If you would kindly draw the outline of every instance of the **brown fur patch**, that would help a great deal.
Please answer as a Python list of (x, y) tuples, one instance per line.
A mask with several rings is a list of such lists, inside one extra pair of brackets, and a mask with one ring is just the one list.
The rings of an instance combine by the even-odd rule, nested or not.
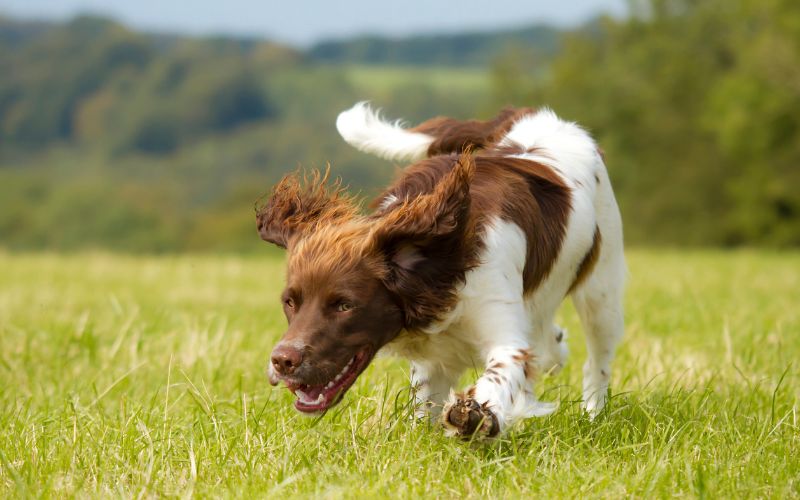
[(435, 139), (428, 149), (428, 157), (450, 153), (459, 153), (471, 150), (488, 148), (494, 146), (499, 142), (518, 119), (527, 114), (534, 112), (532, 108), (506, 108), (494, 119), (485, 121), (475, 120), (467, 120), (463, 121), (445, 117), (437, 117), (424, 122), (410, 130), (414, 132), (419, 132), (435, 137)]
[(532, 379), (535, 374), (535, 371), (532, 363), (535, 357), (535, 356), (530, 349), (520, 349), (518, 353), (512, 356), (512, 359), (518, 363), (520, 363), (523, 369), (523, 372), (526, 379)]
[(569, 189), (552, 169), (539, 163), (528, 160), (487, 155), (477, 157), (478, 174), (473, 184), (474, 210), (485, 217), (496, 216), (518, 225), (525, 235), (527, 248), (525, 265), (523, 271), (523, 289), (525, 293), (535, 290), (548, 275), (560, 251), (566, 229), (567, 219), (571, 209)]
[(279, 183), (275, 185), (267, 202), (256, 206), (258, 232), (262, 238), (283, 248), (287, 247), (296, 235), (312, 231), (316, 227), (320, 227), (355, 218), (357, 212), (356, 205), (342, 187), (339, 179), (328, 184), (330, 171), (328, 167), (323, 174), (316, 170), (301, 176), (298, 172), (284, 176)]
[(599, 228), (597, 225), (594, 234), (592, 246), (591, 247), (580, 264), (577, 271), (575, 279), (570, 287), (568, 293), (572, 293), (580, 284), (584, 282), (593, 269), (599, 257), (602, 238)]
[(528, 349), (520, 349), (520, 351), (512, 356), (513, 360), (519, 363), (526, 363), (534, 357)]
[(364, 249), (369, 232), (369, 226), (362, 218), (340, 224), (318, 225), (314, 230), (292, 240), (287, 264), (289, 280), (287, 284), (289, 288), (306, 288), (309, 294), (335, 283), (347, 284), (352, 282), (354, 287), (361, 280), (367, 277), (383, 278), (386, 274), (385, 266), (379, 256), (367, 254)]

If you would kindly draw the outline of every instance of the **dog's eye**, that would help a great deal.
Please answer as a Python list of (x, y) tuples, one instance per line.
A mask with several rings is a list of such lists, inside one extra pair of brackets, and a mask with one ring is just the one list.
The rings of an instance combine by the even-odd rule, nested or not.
[(337, 312), (346, 312), (352, 310), (354, 306), (348, 302), (342, 301), (338, 303), (337, 302), (336, 308)]

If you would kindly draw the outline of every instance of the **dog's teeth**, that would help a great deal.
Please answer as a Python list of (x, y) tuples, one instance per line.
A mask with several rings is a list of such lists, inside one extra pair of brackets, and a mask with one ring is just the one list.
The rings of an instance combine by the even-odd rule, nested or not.
[(353, 362), (352, 358), (346, 365), (343, 369), (341, 373), (345, 373), (351, 366)]
[(324, 402), (325, 400), (324, 394), (320, 393), (315, 403), (319, 404)]
[(324, 388), (324, 390), (330, 389), (343, 378), (343, 377), (349, 370), (353, 364), (355, 358), (352, 358), (345, 366)]

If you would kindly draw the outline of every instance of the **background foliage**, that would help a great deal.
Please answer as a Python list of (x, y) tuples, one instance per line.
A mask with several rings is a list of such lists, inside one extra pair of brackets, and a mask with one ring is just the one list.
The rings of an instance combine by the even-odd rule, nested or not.
[(568, 33), (542, 26), (505, 32), (326, 42), (304, 51), (260, 40), (179, 37), (136, 33), (108, 19), (82, 17), (61, 25), (0, 20), (0, 245), (12, 249), (71, 249), (98, 247), (128, 251), (245, 250), (257, 247), (251, 205), (284, 173), (301, 165), (314, 168), (331, 161), (334, 172), (367, 196), (393, 175), (394, 166), (354, 151), (339, 139), (333, 125), (337, 112), (367, 98), (393, 116), (415, 122), (439, 113), (459, 117), (488, 117), (505, 105), (549, 105), (565, 117), (580, 122), (596, 135), (605, 151), (625, 219), (630, 244), (800, 246), (800, 7), (792, 0), (643, 0), (631, 2), (633, 15), (624, 20), (601, 18)]

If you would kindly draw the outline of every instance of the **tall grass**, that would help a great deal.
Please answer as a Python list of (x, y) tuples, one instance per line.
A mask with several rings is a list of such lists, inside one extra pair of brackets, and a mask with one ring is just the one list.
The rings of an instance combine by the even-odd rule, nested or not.
[(579, 410), (580, 367), (584, 354), (582, 334), (572, 307), (566, 306), (558, 320), (570, 329), (571, 362), (562, 374), (537, 386), (543, 399), (562, 402), (554, 416), (525, 421), (495, 443), (466, 443), (445, 438), (438, 426), (411, 420), (406, 363), (383, 358), (372, 365), (340, 405), (320, 419), (295, 414), (288, 391), (269, 387), (263, 372), (269, 350), (284, 328), (278, 297), (283, 278), (283, 261), (270, 257), (131, 257), (101, 254), (67, 256), (0, 254), (0, 496), (106, 496), (195, 495), (234, 496), (417, 497), (618, 496), (800, 497), (800, 431), (797, 412), (800, 395), (800, 254), (635, 251), (631, 252), (626, 335), (613, 374), (613, 396), (606, 412), (592, 423)]

